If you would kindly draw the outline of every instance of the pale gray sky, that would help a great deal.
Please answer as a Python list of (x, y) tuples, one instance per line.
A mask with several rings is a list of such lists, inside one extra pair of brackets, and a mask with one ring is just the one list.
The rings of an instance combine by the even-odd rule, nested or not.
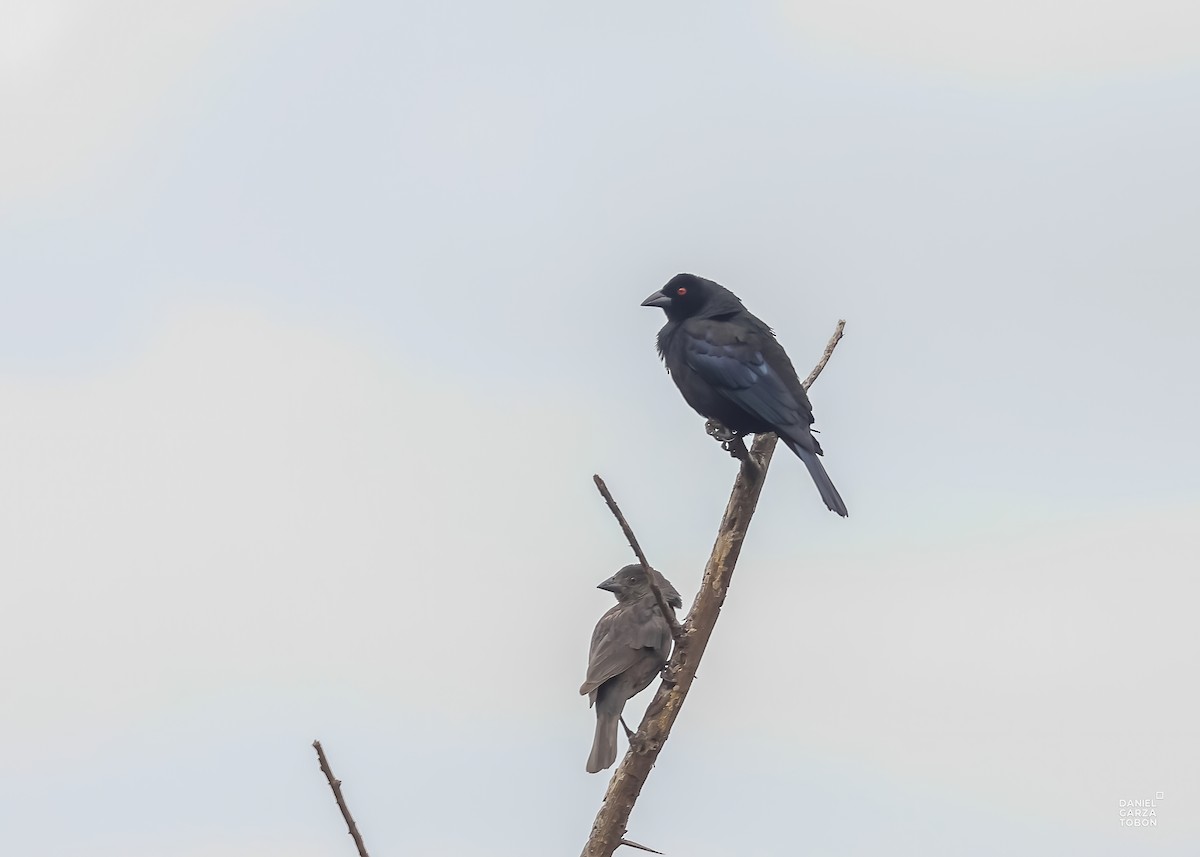
[[(549, 855), (580, 848), (608, 779), (583, 773), (593, 720), (578, 690), (591, 628), (610, 598), (592, 587), (630, 558), (589, 477), (602, 472), (656, 562), (691, 600), (735, 471), (662, 372), (651, 343), (662, 317), (637, 303), (680, 269), (721, 280), (774, 326), (799, 367), (812, 365), (839, 316), (848, 334), (813, 394), (827, 465), (852, 511), (846, 522), (826, 512), (799, 462), (777, 459), (702, 675), (633, 816), (629, 835), (674, 855), (1194, 855), (1200, 847), (1200, 694), (1197, 690), (1200, 456), (1196, 455), (1200, 198), (1200, 15), (1191, 3), (1105, 2), (842, 4), (414, 4), (8, 0), (0, 5), (0, 716), (7, 742), (0, 774), (0, 853), (43, 857), (346, 855), (352, 850), (308, 744), (323, 739), (374, 854)], [(1160, 792), (1156, 828), (1122, 828), (1118, 801)]]

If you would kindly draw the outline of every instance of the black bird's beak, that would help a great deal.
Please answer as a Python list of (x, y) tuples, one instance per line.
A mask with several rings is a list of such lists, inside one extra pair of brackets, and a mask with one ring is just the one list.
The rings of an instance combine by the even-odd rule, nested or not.
[(652, 294), (641, 303), (641, 306), (648, 307), (652, 307), (665, 308), (671, 304), (672, 300), (670, 296), (663, 294), (660, 290)]
[(597, 588), (611, 592), (616, 593), (620, 591), (620, 585), (615, 575), (597, 585)]

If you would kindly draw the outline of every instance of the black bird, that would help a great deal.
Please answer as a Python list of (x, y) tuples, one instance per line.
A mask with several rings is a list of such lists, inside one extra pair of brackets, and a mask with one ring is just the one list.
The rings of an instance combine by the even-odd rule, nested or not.
[[(618, 603), (600, 618), (592, 635), (586, 679), (579, 692), (589, 695), (589, 704), (595, 706), (597, 719), (593, 744), (586, 768), (590, 774), (611, 767), (616, 757), (617, 726), (627, 701), (648, 686), (667, 663), (673, 643), (670, 627), (658, 606), (641, 565), (627, 565), (597, 587), (615, 593)], [(670, 608), (682, 608), (682, 600), (677, 590), (655, 569), (658, 586)]]
[(642, 302), (642, 306), (663, 308), (668, 320), (657, 336), (658, 351), (685, 400), (694, 410), (738, 434), (776, 432), (786, 445), (804, 462), (827, 507), (845, 518), (849, 512), (818, 457), (824, 453), (810, 430), (813, 420), (811, 404), (791, 362), (769, 326), (746, 310), (739, 297), (715, 282), (692, 274), (680, 273)]

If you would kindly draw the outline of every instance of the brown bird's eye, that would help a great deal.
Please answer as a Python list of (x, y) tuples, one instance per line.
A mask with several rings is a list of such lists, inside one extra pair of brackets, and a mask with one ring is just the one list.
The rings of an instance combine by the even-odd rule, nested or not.
[(677, 288), (676, 292), (678, 296), (683, 296), (687, 294), (687, 288), (682, 286)]

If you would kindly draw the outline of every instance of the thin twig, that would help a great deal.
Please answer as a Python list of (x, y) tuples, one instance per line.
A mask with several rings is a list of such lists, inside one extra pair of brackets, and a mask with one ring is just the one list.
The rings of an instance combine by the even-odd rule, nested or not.
[(683, 629), (668, 606), (653, 570), (650, 566), (631, 528), (601, 477), (595, 474), (593, 478), (599, 491), (617, 520), (646, 575), (657, 604), (669, 626), (674, 640), (679, 644), (683, 635)]
[[(632, 809), (682, 707), (722, 608), (749, 524), (756, 508), (778, 438), (774, 433), (764, 433), (755, 438), (749, 457), (739, 469), (698, 594), (683, 624), (685, 635), (683, 644), (676, 646), (667, 669), (672, 680), (659, 686), (623, 759), (614, 772), (581, 857), (610, 857), (623, 842)], [(821, 373), (842, 336), (845, 322), (840, 320), (821, 358), (804, 383), (806, 390)]]
[(658, 851), (630, 840), (623, 838), (619, 844), (627, 846), (654, 854), (662, 854), (663, 852)]
[(320, 742), (314, 740), (313, 745), (318, 756), (321, 770), (325, 775), (333, 792), (338, 806), (348, 827), (348, 831), (354, 840), (359, 857), (369, 857), (362, 838), (348, 808), (341, 790), (341, 781), (335, 778), (331, 769)]
[(809, 375), (802, 383), (806, 391), (814, 383), (824, 369), (843, 334), (846, 322), (843, 320), (839, 320), (835, 330), (827, 344), (822, 356), (820, 360)]

